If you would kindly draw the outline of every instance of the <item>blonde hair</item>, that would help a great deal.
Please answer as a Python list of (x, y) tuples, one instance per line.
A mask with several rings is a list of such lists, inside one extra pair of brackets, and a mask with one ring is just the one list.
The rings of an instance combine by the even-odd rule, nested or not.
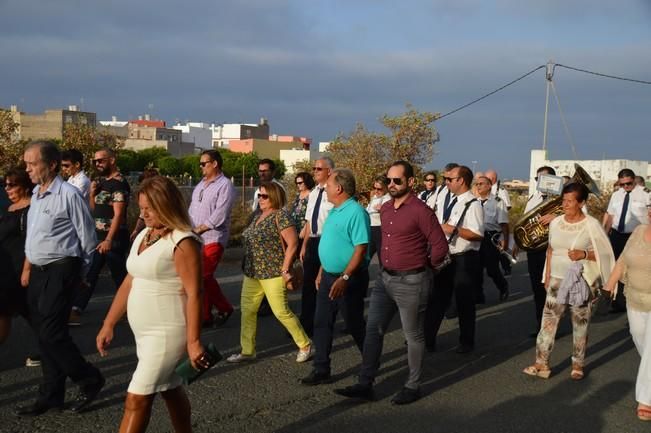
[(269, 199), (272, 209), (278, 210), (284, 207), (286, 203), (286, 195), (284, 190), (278, 185), (272, 181), (270, 182), (265, 182), (261, 183), (260, 188), (265, 188), (266, 195), (269, 195)]
[(172, 230), (188, 231), (192, 231), (192, 224), (187, 210), (187, 206), (183, 197), (180, 191), (174, 182), (163, 176), (155, 176), (146, 179), (141, 183), (138, 194), (143, 194), (146, 198), (151, 208), (156, 212), (161, 223), (166, 227)]

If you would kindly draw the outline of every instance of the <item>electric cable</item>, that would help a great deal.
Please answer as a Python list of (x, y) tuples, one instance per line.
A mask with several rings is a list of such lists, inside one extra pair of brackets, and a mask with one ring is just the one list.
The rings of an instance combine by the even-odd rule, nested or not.
[(554, 67), (560, 67), (597, 76), (609, 78), (637, 83), (651, 85), (651, 81), (640, 80), (606, 74), (587, 70), (561, 64), (555, 64)]

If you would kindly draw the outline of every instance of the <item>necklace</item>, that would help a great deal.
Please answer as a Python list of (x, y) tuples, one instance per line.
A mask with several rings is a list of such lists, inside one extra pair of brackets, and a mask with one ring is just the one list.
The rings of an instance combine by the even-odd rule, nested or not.
[(147, 233), (144, 240), (145, 246), (148, 247), (152, 245), (162, 238), (163, 236), (167, 234), (168, 230), (166, 228), (161, 231), (161, 232), (157, 234), (153, 234), (154, 229), (150, 228)]

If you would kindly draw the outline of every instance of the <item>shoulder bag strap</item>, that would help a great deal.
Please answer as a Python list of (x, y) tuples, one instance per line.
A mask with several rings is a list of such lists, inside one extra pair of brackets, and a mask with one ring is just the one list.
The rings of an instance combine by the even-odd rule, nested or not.
[(448, 244), (450, 244), (458, 234), (459, 228), (462, 224), (469, 207), (472, 203), (478, 201), (476, 200), (478, 199), (474, 198), (473, 199), (465, 203), (463, 211), (453, 231), (448, 239)]

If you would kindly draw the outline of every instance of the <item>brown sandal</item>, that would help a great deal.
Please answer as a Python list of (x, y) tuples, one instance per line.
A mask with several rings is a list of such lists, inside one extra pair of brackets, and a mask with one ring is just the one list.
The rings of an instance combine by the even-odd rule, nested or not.
[(547, 379), (551, 376), (551, 371), (549, 367), (544, 365), (539, 364), (535, 364), (525, 368), (523, 371), (525, 374), (542, 378)]
[(576, 381), (581, 380), (585, 377), (584, 376), (583, 366), (577, 364), (573, 364), (572, 366), (571, 375), (571, 379)]
[(643, 421), (651, 421), (651, 407), (645, 405), (639, 404), (637, 409), (637, 413), (638, 419), (642, 420)]

